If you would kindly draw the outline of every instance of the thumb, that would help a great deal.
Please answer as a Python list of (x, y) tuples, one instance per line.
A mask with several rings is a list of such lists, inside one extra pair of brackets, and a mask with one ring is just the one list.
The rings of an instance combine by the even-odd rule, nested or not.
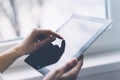
[(79, 72), (83, 64), (83, 59), (84, 57), (82, 55), (78, 63), (76, 64), (78, 65), (76, 65), (70, 70), (61, 77), (68, 78), (77, 78)]
[(74, 67), (77, 63), (77, 59), (72, 59), (71, 61), (61, 67), (57, 69), (54, 73), (56, 76), (57, 77), (59, 77)]

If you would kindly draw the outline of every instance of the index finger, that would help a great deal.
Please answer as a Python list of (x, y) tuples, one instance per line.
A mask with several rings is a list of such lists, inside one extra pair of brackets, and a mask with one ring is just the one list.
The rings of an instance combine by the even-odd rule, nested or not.
[(56, 33), (50, 30), (38, 30), (40, 33), (47, 34), (54, 36), (60, 39), (63, 39), (63, 37)]

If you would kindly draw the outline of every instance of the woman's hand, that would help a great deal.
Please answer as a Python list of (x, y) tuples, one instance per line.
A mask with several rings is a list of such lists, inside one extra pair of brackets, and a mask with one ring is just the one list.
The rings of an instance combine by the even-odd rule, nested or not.
[(14, 47), (8, 50), (2, 54), (0, 54), (0, 72), (4, 72), (14, 61), (23, 55), (31, 53), (36, 50), (42, 47), (55, 40), (56, 38), (56, 37), (60, 39), (61, 39), (63, 38), (59, 35), (49, 30), (46, 30), (34, 29), (30, 35), (21, 43), (20, 43)]
[(76, 59), (71, 60), (71, 61), (59, 68), (55, 70), (50, 72), (45, 76), (43, 80), (76, 80), (80, 70), (83, 64), (83, 56), (82, 56), (80, 61), (79, 61)]
[(18, 51), (16, 51), (18, 54), (20, 56), (31, 53), (36, 50), (42, 47), (55, 40), (56, 38), (56, 37), (60, 39), (63, 39), (61, 36), (49, 30), (46, 30), (34, 29), (32, 32), (23, 42), (16, 46), (16, 50)]

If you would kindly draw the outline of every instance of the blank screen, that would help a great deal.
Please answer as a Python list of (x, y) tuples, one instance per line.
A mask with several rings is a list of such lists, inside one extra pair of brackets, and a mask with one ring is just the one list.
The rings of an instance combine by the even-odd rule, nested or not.
[[(97, 32), (102, 28), (104, 24), (103, 23), (99, 23), (91, 20), (86, 20), (78, 18), (71, 18), (66, 24), (61, 27), (63, 28), (61, 28), (57, 31), (59, 35), (60, 34), (65, 39), (66, 43), (65, 51), (62, 56), (58, 62), (52, 65), (45, 67), (51, 70), (53, 70), (58, 67), (64, 64), (69, 61), (72, 57), (76, 55), (76, 53), (78, 53), (81, 48), (84, 47), (87, 42), (95, 35), (96, 35)], [(59, 40), (57, 40), (53, 43), (55, 44), (60, 43)]]

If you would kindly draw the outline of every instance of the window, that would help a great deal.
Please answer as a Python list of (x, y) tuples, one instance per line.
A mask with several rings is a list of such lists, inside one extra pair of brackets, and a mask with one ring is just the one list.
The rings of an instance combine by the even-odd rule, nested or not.
[(0, 0), (0, 41), (6, 41), (16, 39), (20, 39), (18, 38), (23, 37), (27, 35), (34, 27), (43, 28), (48, 28), (53, 30), (57, 28), (60, 24), (64, 23), (64, 20), (68, 18), (66, 17), (71, 14), (85, 15), (90, 16), (98, 17), (102, 18), (106, 18), (106, 15), (105, 0)]
[(113, 0), (115, 1), (111, 0), (106, 0), (108, 9), (107, 13), (108, 11), (108, 13), (107, 17), (111, 19), (112, 19), (112, 24), (111, 28), (102, 35), (96, 42), (96, 44), (95, 42), (93, 46), (96, 47), (97, 47), (98, 52), (99, 51), (103, 51), (101, 52), (105, 51), (109, 51), (112, 50), (110, 51), (116, 50), (114, 51), (119, 50), (120, 50), (120, 36), (119, 38), (120, 30), (120, 21), (119, 23), (120, 17), (119, 18), (120, 14), (120, 10), (117, 8), (120, 7), (120, 1), (118, 0)]

